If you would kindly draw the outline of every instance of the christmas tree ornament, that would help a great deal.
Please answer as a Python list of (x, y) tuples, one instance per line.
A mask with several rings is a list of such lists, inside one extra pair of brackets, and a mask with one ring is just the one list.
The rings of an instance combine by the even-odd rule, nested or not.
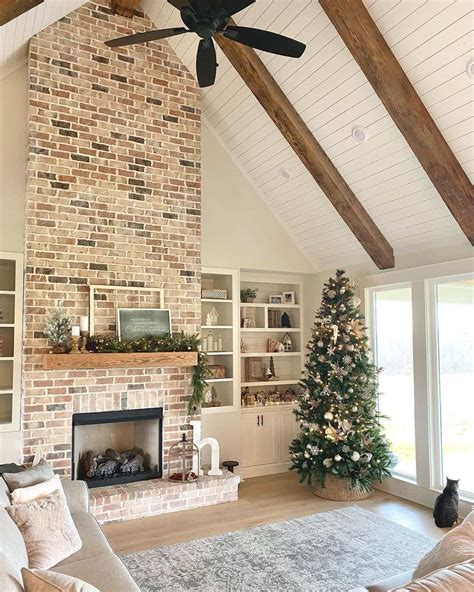
[(325, 362), (326, 359), (324, 355), (320, 355), (319, 354), (318, 359), (320, 362)]
[(351, 460), (353, 460), (355, 462), (359, 461), (360, 457), (360, 454), (356, 451), (354, 451), (351, 456)]
[(357, 412), (358, 408), (355, 404), (351, 409), (352, 412)]
[(340, 462), (342, 459), (342, 457), (338, 454), (336, 454), (334, 458), (334, 459), (336, 462)]
[(323, 465), (328, 468), (332, 466), (332, 462), (333, 462), (331, 458), (325, 458), (323, 461)]
[(320, 341), (317, 342), (317, 346), (321, 348), (324, 347), (324, 342), (320, 340)]
[(336, 292), (333, 290), (329, 290), (327, 293), (328, 297), (332, 299), (334, 299), (336, 296)]
[(329, 421), (332, 421), (334, 418), (333, 413), (329, 411), (328, 411), (324, 414), (323, 418)]

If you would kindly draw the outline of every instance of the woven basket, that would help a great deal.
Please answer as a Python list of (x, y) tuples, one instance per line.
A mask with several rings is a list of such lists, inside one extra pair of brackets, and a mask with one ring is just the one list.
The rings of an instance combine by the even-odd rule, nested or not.
[(373, 490), (366, 491), (358, 486), (356, 487), (351, 487), (351, 481), (328, 474), (325, 478), (325, 487), (321, 487), (318, 483), (314, 483), (312, 487), (313, 494), (322, 498), (337, 501), (356, 501), (369, 498), (372, 494)]

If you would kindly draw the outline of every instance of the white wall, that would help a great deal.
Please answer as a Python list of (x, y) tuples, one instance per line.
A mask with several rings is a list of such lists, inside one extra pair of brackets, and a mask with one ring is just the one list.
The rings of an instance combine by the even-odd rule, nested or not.
[(24, 210), (26, 186), (27, 142), (27, 67), (24, 63), (19, 68), (0, 79), (0, 251), (24, 252)]
[(204, 266), (305, 273), (312, 272), (313, 268), (309, 261), (298, 249), (250, 183), (243, 175), (210, 129), (203, 123), (202, 135), (202, 262)]

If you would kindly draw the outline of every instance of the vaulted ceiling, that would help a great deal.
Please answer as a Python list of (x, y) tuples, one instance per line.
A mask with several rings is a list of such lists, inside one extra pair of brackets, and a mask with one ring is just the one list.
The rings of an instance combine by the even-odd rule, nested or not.
[[(237, 24), (268, 29), (297, 39), (307, 44), (306, 52), (298, 60), (257, 52), (265, 65), (357, 197), (398, 255), (412, 253), (435, 245), (469, 246), (467, 239), (317, 0), (258, 0), (255, 4), (234, 16)], [(349, 265), (368, 261), (367, 254), (226, 57), (218, 50), (218, 73), (215, 85), (202, 90), (204, 118), (222, 143), (300, 248), (317, 268), (325, 269), (338, 265)], [(473, 79), (465, 72), (473, 51), (473, 8), (471, 0), (364, 0), (364, 4), (462, 167), (472, 182), (474, 178), (474, 112)], [(0, 28), (0, 62), (6, 63), (29, 37), (84, 2), (77, 0), (46, 0), (42, 4)], [(163, 0), (142, 0), (142, 7), (158, 28), (181, 26), (179, 12)], [(197, 36), (186, 35), (169, 41), (177, 54), (194, 74)], [(368, 136), (367, 142), (359, 143), (351, 136), (355, 126), (363, 126)]]

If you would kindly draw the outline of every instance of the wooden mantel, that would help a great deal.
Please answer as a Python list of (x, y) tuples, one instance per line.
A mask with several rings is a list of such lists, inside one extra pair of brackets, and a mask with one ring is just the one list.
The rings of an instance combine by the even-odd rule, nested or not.
[(197, 352), (160, 352), (152, 353), (144, 352), (142, 353), (89, 353), (67, 354), (45, 354), (43, 358), (43, 368), (47, 370), (92, 369), (127, 368), (136, 367), (152, 367), (156, 368), (171, 367), (189, 367), (197, 365)]

